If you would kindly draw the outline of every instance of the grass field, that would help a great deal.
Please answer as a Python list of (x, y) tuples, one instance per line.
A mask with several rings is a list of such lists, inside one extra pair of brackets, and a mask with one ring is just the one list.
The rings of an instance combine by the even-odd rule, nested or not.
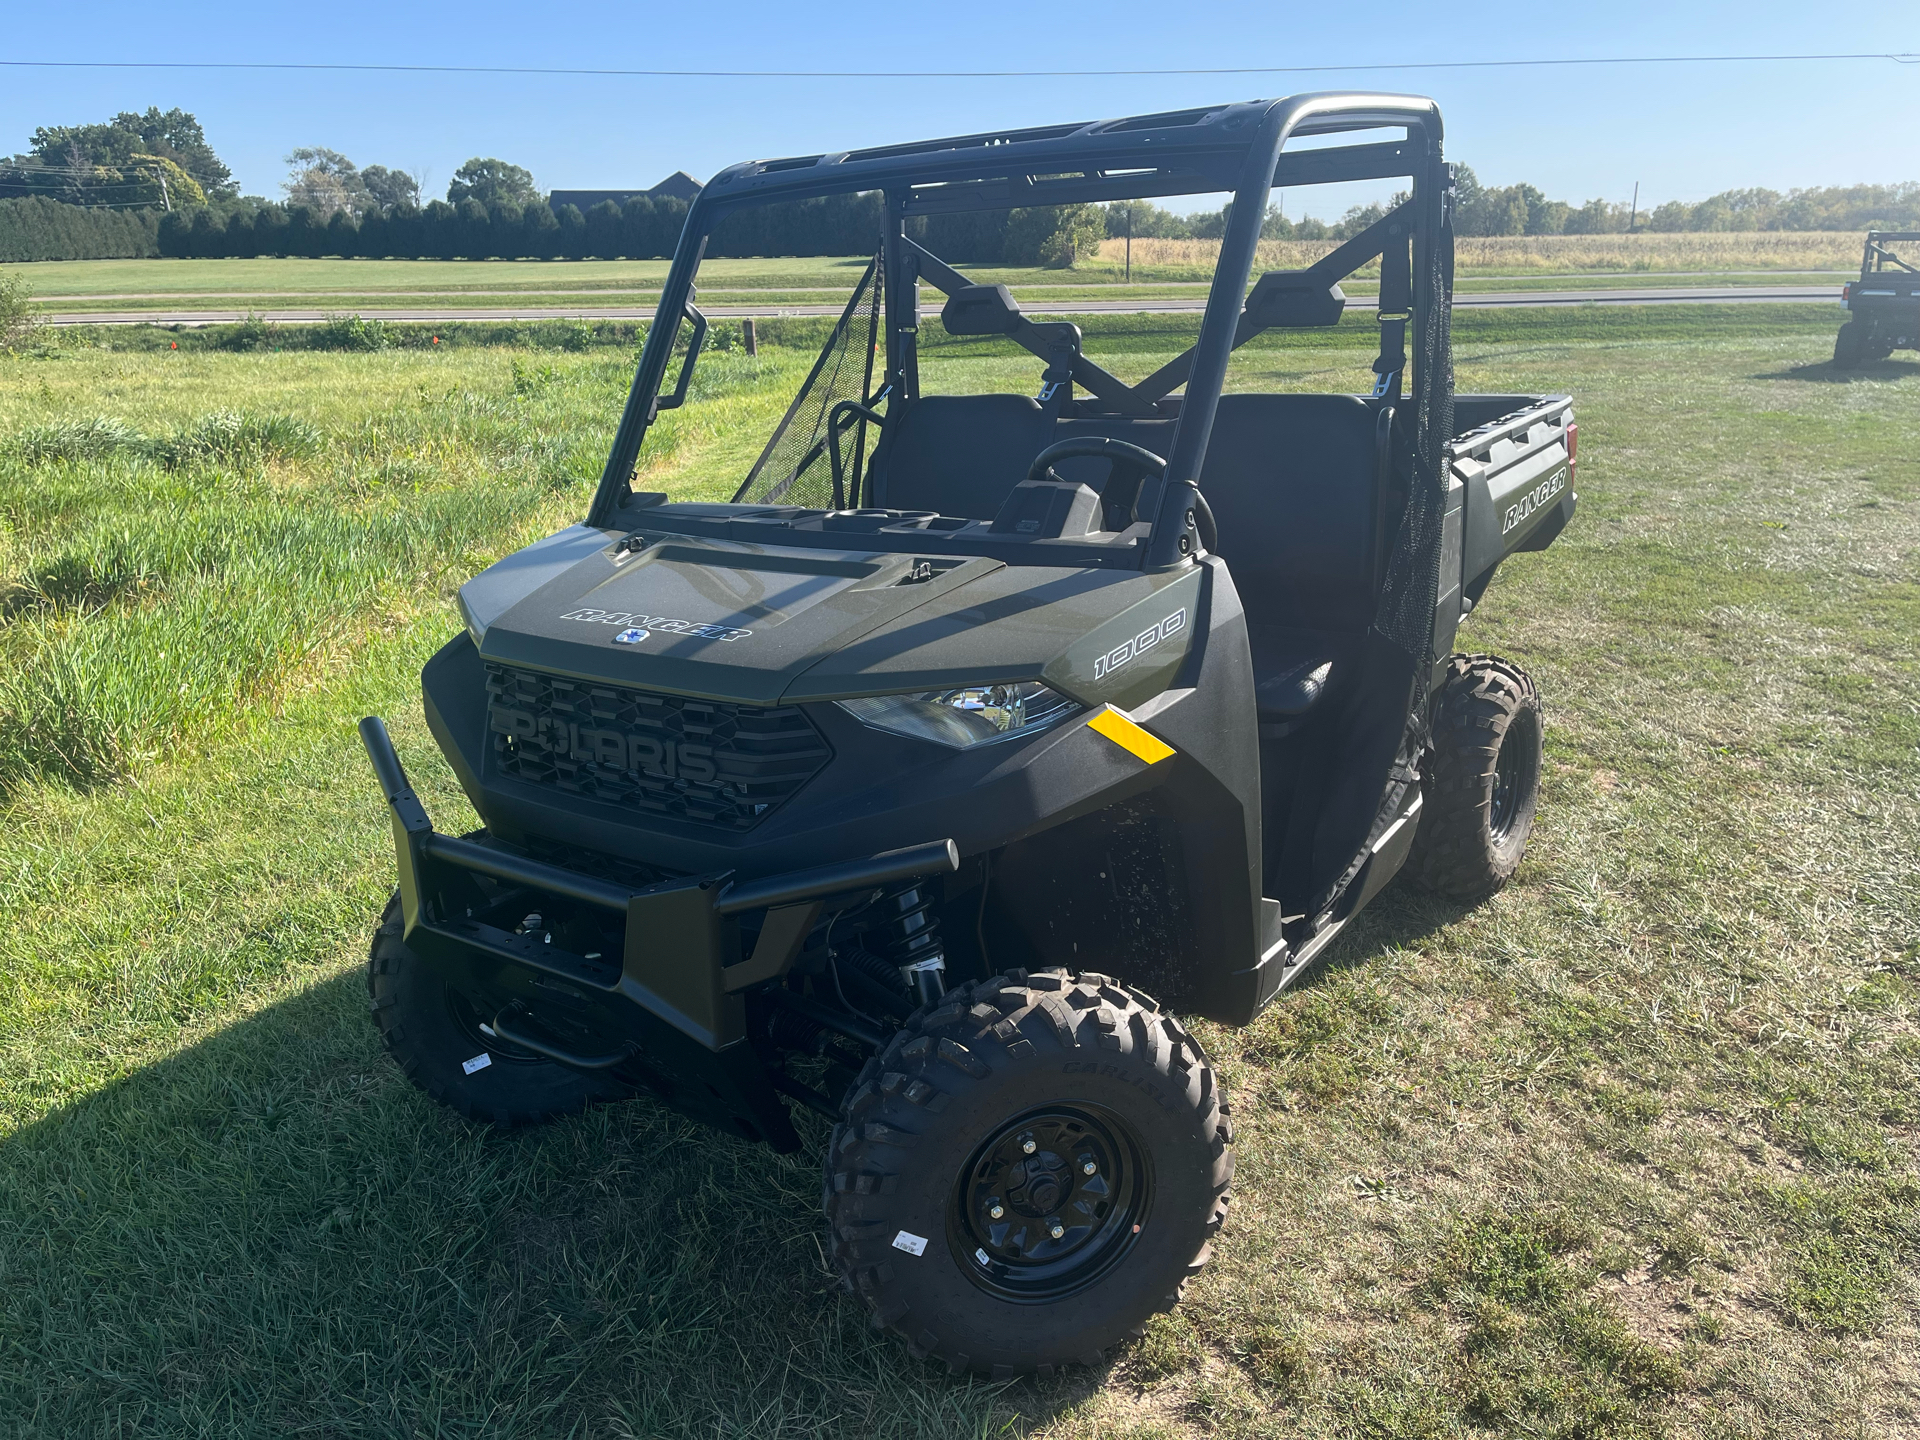
[[(645, 304), (657, 300), (667, 261), (413, 261), (255, 259), (247, 260), (120, 260), (4, 265), (0, 272), (22, 274), (34, 288), (37, 308), (48, 311), (223, 309), (379, 309), (432, 304), (489, 308), (517, 304)], [(1753, 234), (1563, 236), (1460, 240), (1459, 281), (1461, 289), (1604, 288), (1615, 285), (1829, 283), (1859, 268), (1859, 235), (1772, 232)], [(965, 267), (978, 282), (1009, 284), (1029, 303), (1070, 297), (1090, 285), (1113, 288), (1112, 297), (1169, 297), (1210, 277), (1218, 242), (1134, 241), (1133, 288), (1121, 289), (1123, 241), (1107, 241), (1100, 255), (1067, 270)], [(714, 303), (754, 299), (777, 303), (827, 303), (849, 291), (866, 263), (864, 258), (709, 259), (700, 273), (701, 295)], [(1266, 267), (1304, 266), (1331, 248), (1333, 242), (1265, 242), (1259, 262)], [(1371, 271), (1347, 285), (1355, 296), (1373, 292)]]
[[(553, 290), (245, 292), (180, 295), (141, 294), (35, 299), (32, 307), (44, 316), (111, 315), (135, 320), (141, 313), (188, 316), (184, 322), (164, 318), (157, 323), (205, 323), (204, 314), (232, 320), (251, 313), (298, 324), (288, 316), (318, 317), (427, 309), (448, 320), (470, 314), (484, 318), (505, 314), (532, 316), (619, 310), (649, 316), (661, 298), (658, 289), (592, 289), (573, 287)], [(1463, 277), (1456, 282), (1455, 292), (1589, 291), (1794, 285), (1822, 286), (1837, 304), (1840, 279), (1832, 273), (1756, 271), (1731, 274), (1610, 274)], [(1204, 281), (1176, 280), (1065, 284), (1035, 278), (1032, 272), (980, 271), (981, 283), (1009, 283), (1021, 305), (1032, 314), (1045, 314), (1055, 305), (1066, 311), (1083, 302), (1178, 300), (1198, 308), (1207, 294)], [(751, 306), (759, 313), (801, 305), (837, 311), (852, 291), (848, 288), (700, 287), (700, 305), (711, 314), (725, 314), (729, 306)], [(1362, 275), (1342, 283), (1343, 292), (1356, 301), (1377, 295), (1378, 278)], [(927, 286), (921, 295), (926, 314), (937, 313), (939, 294)]]
[[(1920, 1045), (1920, 364), (1831, 372), (1832, 317), (1761, 306), (1623, 314), (1462, 315), (1457, 346), (1462, 388), (1573, 391), (1581, 413), (1580, 518), (1551, 552), (1512, 561), (1462, 638), (1525, 663), (1547, 695), (1549, 779), (1534, 850), (1509, 891), (1467, 915), (1391, 891), (1311, 978), (1245, 1031), (1200, 1028), (1235, 1097), (1240, 1169), (1226, 1239), (1184, 1306), (1100, 1370), (1004, 1387), (952, 1380), (870, 1333), (821, 1265), (817, 1150), (786, 1160), (722, 1139), (639, 1100), (529, 1134), (500, 1137), (434, 1108), (383, 1058), (364, 1011), (363, 946), (390, 884), (390, 842), (351, 725), (382, 712), (441, 827), (471, 822), (419, 719), (416, 669), (453, 627), (451, 588), (481, 563), (578, 516), (618, 410), (631, 350), (441, 349), (351, 355), (50, 347), (0, 369), (0, 1435), (1221, 1436), (1897, 1437), (1919, 1428)], [(772, 346), (709, 356), (646, 481), (684, 496), (726, 494), (812, 357)], [(1243, 350), (1244, 386), (1350, 386), (1367, 361), (1363, 326)], [(930, 386), (1026, 388), (1032, 363), (957, 344), (928, 355)], [(1180, 346), (1177, 326), (1117, 326), (1111, 343), (1142, 371)]]
[[(1717, 272), (1762, 269), (1789, 271), (1858, 271), (1864, 235), (1854, 232), (1716, 232), (1456, 238), (1456, 266), (1460, 275), (1513, 275), (1619, 271), (1643, 274), (1686, 271)], [(1219, 250), (1219, 241), (1134, 240), (1134, 266), (1212, 268)], [(1333, 249), (1335, 242), (1263, 241), (1259, 248), (1259, 264), (1272, 268), (1303, 267)], [(1108, 240), (1101, 246), (1100, 259), (1111, 265), (1124, 254), (1125, 241)]]

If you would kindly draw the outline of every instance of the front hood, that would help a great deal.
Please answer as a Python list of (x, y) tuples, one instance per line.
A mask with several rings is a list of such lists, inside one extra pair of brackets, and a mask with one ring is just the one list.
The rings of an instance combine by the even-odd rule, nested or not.
[(462, 589), (462, 604), (483, 660), (643, 690), (759, 706), (1038, 679), (1087, 704), (1137, 704), (1170, 683), (1201, 620), (1199, 568), (1159, 574), (1103, 569), (1006, 565), (997, 559), (774, 547), (678, 536), (618, 539), (577, 527), (493, 566)]
[[(786, 549), (682, 537), (658, 537), (636, 551), (605, 542), (491, 618), (477, 639), (484, 659), (657, 691), (751, 704), (776, 705), (796, 676), (868, 634), (1003, 567), (999, 560)], [(484, 575), (466, 589), (484, 593)]]

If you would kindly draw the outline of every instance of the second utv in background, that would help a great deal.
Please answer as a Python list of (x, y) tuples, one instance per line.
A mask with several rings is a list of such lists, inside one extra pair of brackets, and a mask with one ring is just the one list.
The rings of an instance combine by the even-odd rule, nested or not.
[(1916, 247), (1911, 253), (1920, 252), (1920, 232), (1871, 231), (1867, 235), (1859, 279), (1843, 288), (1843, 302), (1850, 315), (1836, 337), (1833, 365), (1843, 369), (1889, 358), (1895, 348), (1920, 349), (1920, 268), (1902, 258), (1892, 247), (1903, 244)]

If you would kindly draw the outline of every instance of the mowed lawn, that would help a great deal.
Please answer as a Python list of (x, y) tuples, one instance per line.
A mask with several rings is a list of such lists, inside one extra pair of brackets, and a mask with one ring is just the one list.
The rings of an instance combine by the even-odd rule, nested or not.
[[(645, 1098), (505, 1137), (433, 1107), (383, 1056), (365, 1012), (363, 949), (391, 881), (390, 839), (352, 724), (381, 712), (441, 828), (472, 823), (418, 716), (417, 667), (453, 629), (452, 589), (478, 565), (578, 516), (618, 412), (631, 351), (133, 352), (57, 344), (0, 365), (0, 1434), (30, 1435), (1047, 1436), (1899, 1436), (1920, 1428), (1920, 1099), (1920, 875), (1920, 365), (1902, 359), (1843, 376), (1828, 368), (1833, 317), (1740, 309), (1461, 318), (1461, 388), (1574, 392), (1581, 416), (1580, 517), (1552, 551), (1511, 561), (1461, 638), (1528, 666), (1548, 703), (1548, 779), (1533, 850), (1513, 887), (1469, 914), (1391, 890), (1306, 981), (1246, 1030), (1200, 1029), (1231, 1090), (1239, 1141), (1235, 1206), (1214, 1262), (1180, 1309), (1098, 1370), (1006, 1386), (954, 1379), (871, 1332), (822, 1264), (818, 1148), (782, 1159), (680, 1121)], [(689, 497), (729, 494), (812, 358), (770, 346), (709, 356), (645, 483)], [(1322, 389), (1360, 382), (1364, 328), (1243, 351), (1240, 384)], [(958, 345), (928, 357), (929, 388), (1028, 387), (1031, 365)], [(1141, 332), (1116, 368), (1141, 374), (1178, 345)]]
[[(232, 259), (128, 259), (0, 264), (0, 273), (25, 280), (43, 313), (227, 310), (366, 311), (421, 308), (490, 309), (535, 304), (557, 307), (638, 306), (656, 300), (669, 263), (660, 260), (400, 260), (264, 257)], [(1780, 232), (1679, 234), (1501, 237), (1460, 241), (1458, 283), (1461, 291), (1782, 285), (1834, 286), (1858, 269), (1861, 242), (1858, 234)], [(1102, 299), (1192, 298), (1211, 277), (1219, 242), (1136, 240), (1130, 271), (1124, 241), (1111, 240), (1069, 269), (964, 265), (975, 282), (1012, 285), (1030, 306), (1085, 297), (1084, 286), (1100, 287)], [(710, 258), (701, 269), (701, 293), (707, 303), (822, 304), (851, 292), (869, 257)], [(1264, 268), (1310, 265), (1338, 242), (1263, 242), (1260, 260)], [(1356, 298), (1377, 292), (1377, 268), (1369, 265), (1345, 286)]]

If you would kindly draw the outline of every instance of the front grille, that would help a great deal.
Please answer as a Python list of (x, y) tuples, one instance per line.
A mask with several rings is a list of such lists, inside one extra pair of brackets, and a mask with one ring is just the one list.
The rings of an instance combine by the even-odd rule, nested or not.
[(763, 707), (688, 699), (487, 664), (488, 713), (493, 769), (498, 774), (633, 811), (733, 831), (747, 830), (806, 783), (831, 757), (831, 750), (807, 717), (795, 706)]

